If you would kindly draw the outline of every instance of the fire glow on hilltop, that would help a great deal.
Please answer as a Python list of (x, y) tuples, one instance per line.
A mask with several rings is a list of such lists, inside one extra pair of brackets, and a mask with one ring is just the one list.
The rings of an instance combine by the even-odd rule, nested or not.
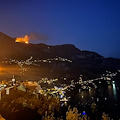
[(29, 43), (29, 39), (31, 39), (27, 36), (29, 35), (25, 35), (25, 37), (20, 37), (16, 38), (16, 41), (14, 42), (22, 42), (28, 44)]

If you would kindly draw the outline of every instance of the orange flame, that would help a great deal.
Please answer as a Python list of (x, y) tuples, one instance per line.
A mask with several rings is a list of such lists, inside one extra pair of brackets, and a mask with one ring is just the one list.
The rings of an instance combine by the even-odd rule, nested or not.
[(20, 37), (16, 38), (16, 41), (14, 42), (22, 42), (28, 44), (29, 43), (29, 39), (31, 39), (27, 36), (29, 35), (25, 35), (25, 37)]

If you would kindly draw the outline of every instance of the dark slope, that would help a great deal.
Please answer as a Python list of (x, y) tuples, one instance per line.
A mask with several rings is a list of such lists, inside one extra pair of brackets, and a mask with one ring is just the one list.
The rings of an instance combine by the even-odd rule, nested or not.
[(16, 40), (2, 33), (0, 33), (0, 47), (1, 57), (4, 56), (13, 58), (14, 57), (18, 59), (22, 57), (23, 60), (25, 56), (25, 58), (31, 56), (43, 59), (45, 58), (49, 58), (59, 56), (66, 58), (68, 58), (72, 60), (81, 59), (86, 59), (91, 58), (94, 59), (103, 57), (97, 54), (97, 53), (86, 51), (81, 51), (74, 46), (75, 45), (69, 44), (59, 45), (53, 46), (49, 46), (41, 43), (39, 44), (31, 44), (17, 43), (14, 41)]
[(2, 33), (0, 33), (0, 56), (1, 60), (4, 56), (5, 57), (9, 59), (11, 58), (12, 59), (24, 60), (30, 58), (30, 56), (33, 56), (33, 59), (38, 59), (36, 58), (42, 59), (53, 58), (57, 57), (55, 56), (69, 59), (73, 61), (71, 64), (66, 63), (65, 62), (63, 66), (63, 63), (55, 62), (51, 63), (51, 68), (55, 70), (54, 71), (59, 69), (59, 71), (63, 70), (63, 68), (65, 68), (69, 74), (77, 74), (84, 73), (85, 75), (96, 76), (96, 75), (104, 72), (107, 70), (114, 71), (118, 69), (120, 69), (120, 61), (119, 59), (109, 58), (105, 58), (102, 56), (94, 52), (86, 51), (82, 51), (75, 47), (74, 45), (70, 44), (59, 45), (53, 46), (49, 46), (41, 43), (39, 44), (32, 44), (16, 43), (14, 39)]

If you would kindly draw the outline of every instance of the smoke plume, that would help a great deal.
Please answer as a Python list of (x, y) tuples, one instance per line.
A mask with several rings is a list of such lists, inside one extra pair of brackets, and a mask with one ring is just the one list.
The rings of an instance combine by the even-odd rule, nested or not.
[(31, 33), (27, 36), (31, 39), (29, 40), (36, 40), (45, 41), (49, 38), (47, 36), (42, 34), (36, 33), (32, 32), (34, 33)]

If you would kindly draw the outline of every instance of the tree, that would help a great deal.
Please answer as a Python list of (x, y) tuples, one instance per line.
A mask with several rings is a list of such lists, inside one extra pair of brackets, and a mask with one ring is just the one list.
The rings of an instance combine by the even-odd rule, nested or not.
[(110, 116), (109, 118), (108, 115), (104, 113), (103, 114), (102, 116), (103, 120), (110, 120)]
[(5, 120), (2, 116), (0, 113), (0, 120)]
[(72, 111), (72, 109), (69, 108), (71, 107), (68, 107), (68, 112), (66, 112), (66, 120), (81, 120), (80, 115), (82, 114), (79, 114), (77, 108), (74, 107)]
[(42, 118), (42, 120), (54, 120), (56, 119), (52, 116), (55, 114), (52, 113), (51, 115), (47, 115), (47, 110), (45, 113), (45, 117)]
[(82, 114), (79, 114), (77, 108), (74, 107), (72, 111), (72, 109), (70, 109), (70, 105), (68, 108), (68, 112), (66, 112), (66, 120), (89, 120), (89, 117), (88, 119), (86, 112), (85, 114), (85, 110)]

